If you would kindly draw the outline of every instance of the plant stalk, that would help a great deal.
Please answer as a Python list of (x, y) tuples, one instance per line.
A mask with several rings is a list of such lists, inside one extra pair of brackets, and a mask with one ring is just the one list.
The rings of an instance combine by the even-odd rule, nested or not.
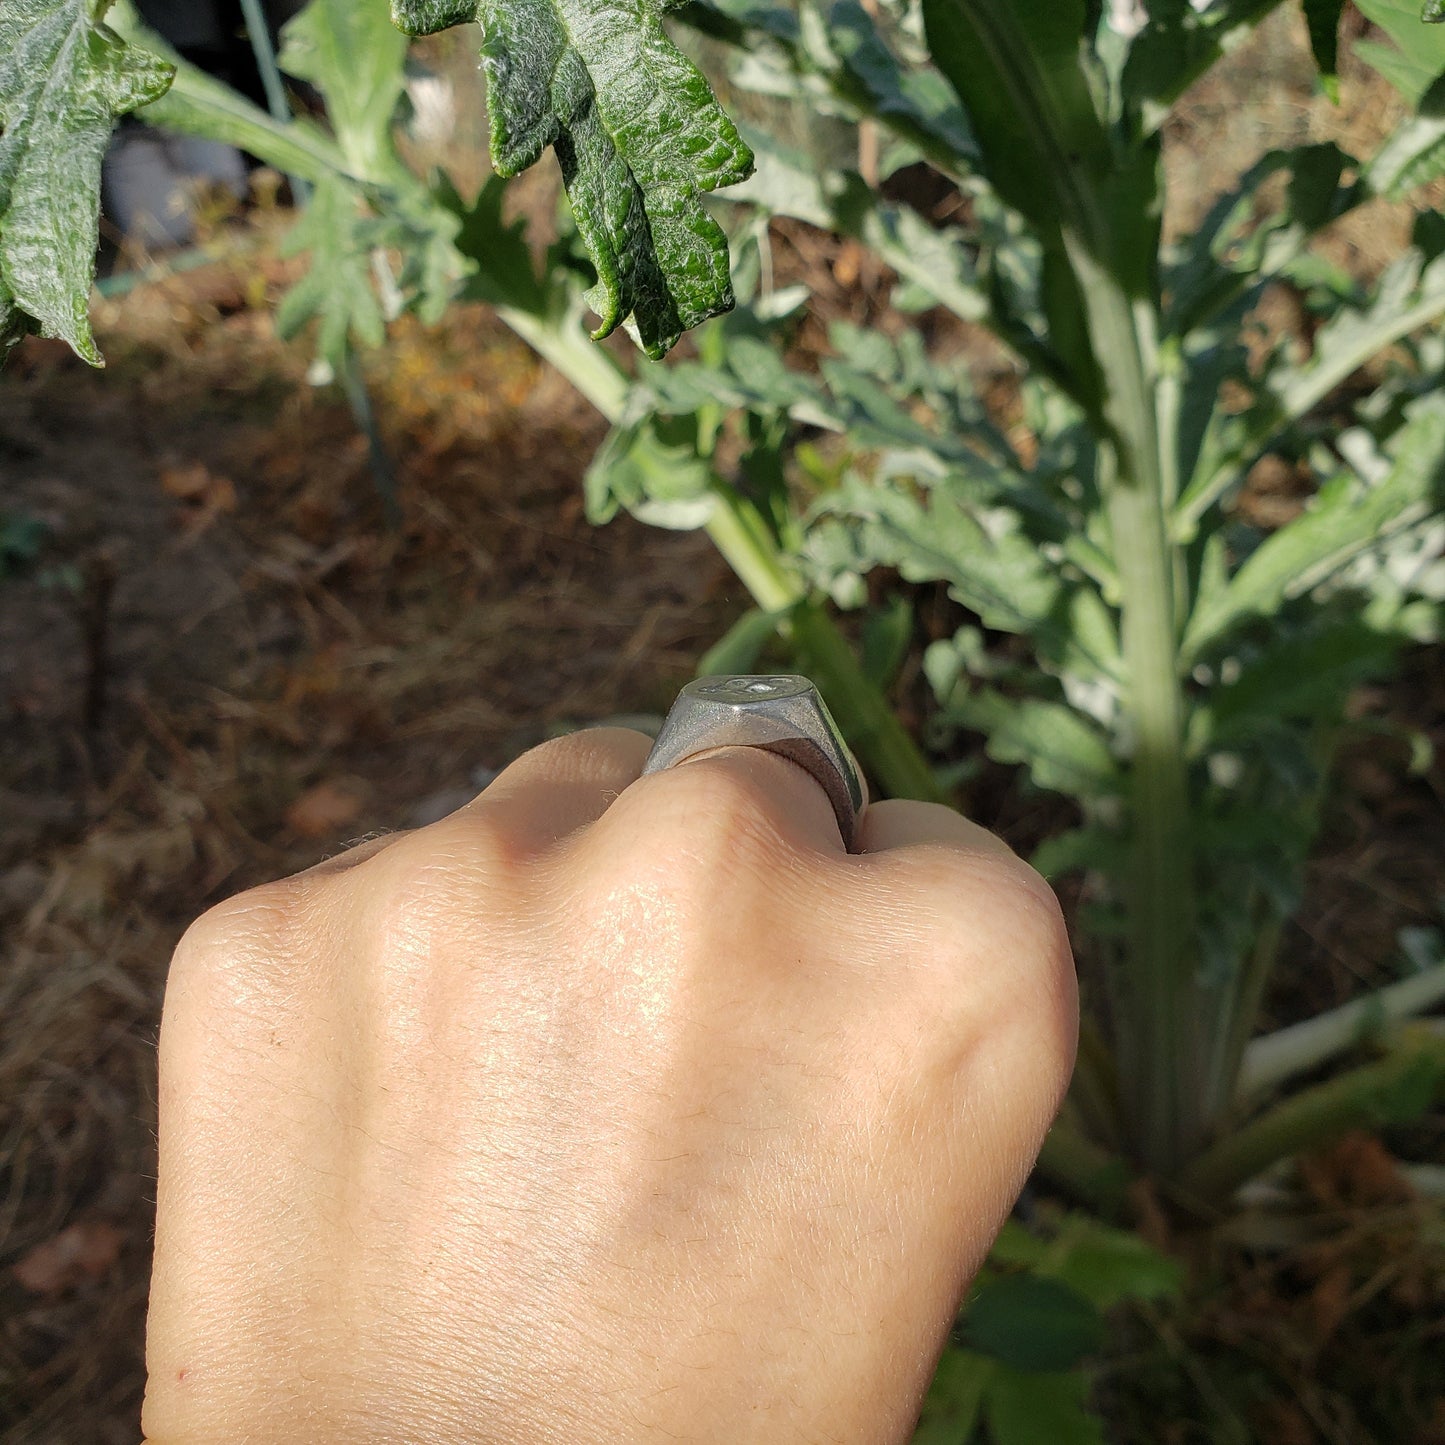
[[(882, 691), (865, 676), (853, 650), (822, 605), (810, 597), (806, 585), (784, 563), (770, 531), (753, 507), (720, 477), (714, 483), (715, 508), (706, 529), (716, 547), (762, 610), (784, 616), (781, 628), (797, 648), (844, 733), (869, 772), (889, 795), (951, 804), (952, 800), (937, 782), (921, 750), (904, 729)], [(574, 384), (610, 422), (619, 420), (626, 401), (627, 379), (605, 351), (586, 339), (576, 325), (505, 306), (497, 311), (503, 321)]]
[(1190, 810), (1184, 736), (1184, 700), (1178, 672), (1178, 560), (1167, 528), (1167, 472), (1163, 462), (1156, 405), (1153, 343), (1121, 281), (1081, 242), (1068, 249), (1088, 310), (1091, 344), (1106, 383), (1105, 418), (1113, 434), (1101, 448), (1101, 490), (1106, 500), (1121, 594), (1121, 633), (1132, 725), (1132, 863), (1129, 893), (1129, 945), (1119, 1001), (1125, 1019), (1118, 1033), (1123, 1101), (1146, 1168), (1168, 1174), (1198, 1142), (1205, 1129), (1197, 1066), (1197, 1013), (1193, 987), (1196, 917)]
[(1238, 1129), (1199, 1156), (1179, 1174), (1178, 1186), (1198, 1203), (1213, 1206), (1226, 1202), (1235, 1189), (1280, 1159), (1298, 1155), (1354, 1127), (1377, 1124), (1415, 1115), (1445, 1093), (1445, 1039), (1421, 1028), (1404, 1033), (1397, 1047), (1384, 1057), (1294, 1095)]
[(1429, 969), (1322, 1014), (1254, 1040), (1246, 1049), (1237, 1087), (1240, 1096), (1263, 1092), (1322, 1064), (1378, 1034), (1384, 1028), (1423, 1013), (1445, 1001), (1445, 961)]

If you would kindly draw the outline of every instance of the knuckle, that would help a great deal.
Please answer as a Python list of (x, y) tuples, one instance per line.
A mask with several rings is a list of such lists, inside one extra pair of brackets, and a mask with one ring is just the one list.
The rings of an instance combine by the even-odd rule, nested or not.
[(293, 892), (284, 884), (270, 883), (248, 890), (211, 907), (187, 928), (176, 950), (177, 959), (199, 962), (232, 949), (267, 942), (288, 928), (295, 903)]
[(679, 877), (736, 881), (739, 876), (752, 873), (766, 861), (783, 861), (789, 849), (774, 813), (774, 804), (759, 781), (722, 760), (705, 760), (661, 773), (645, 781), (652, 785), (639, 800), (649, 832), (662, 846), (655, 851)]
[(495, 893), (513, 883), (527, 861), (526, 850), (512, 832), (484, 807), (473, 807), (396, 842), (335, 881), (360, 896), (367, 923), (384, 940), (439, 924), (446, 917), (471, 920), (475, 899)]
[(1076, 984), (1072, 951), (1062, 911), (1052, 890), (1031, 867), (1007, 855), (924, 846), (902, 864), (910, 874), (916, 910), (926, 920), (922, 952), (929, 971), (958, 998), (985, 1002), (992, 1017), (1060, 1028), (1066, 1035), (1076, 1028)]
[(188, 999), (211, 1007), (254, 997), (256, 981), (264, 977), (275, 960), (289, 951), (297, 926), (301, 903), (296, 880), (284, 880), (253, 888), (213, 906), (188, 927), (174, 950), (167, 986), (168, 1008), (178, 999)]

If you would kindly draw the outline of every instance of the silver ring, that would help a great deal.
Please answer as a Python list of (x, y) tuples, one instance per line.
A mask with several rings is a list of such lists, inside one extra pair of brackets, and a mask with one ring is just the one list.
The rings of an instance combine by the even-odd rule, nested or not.
[(642, 772), (662, 771), (700, 753), (727, 746), (752, 746), (783, 756), (806, 770), (823, 788), (833, 807), (846, 850), (853, 851), (859, 821), (867, 805), (866, 784), (821, 696), (807, 678), (796, 675), (731, 675), (699, 678), (683, 687), (662, 725)]

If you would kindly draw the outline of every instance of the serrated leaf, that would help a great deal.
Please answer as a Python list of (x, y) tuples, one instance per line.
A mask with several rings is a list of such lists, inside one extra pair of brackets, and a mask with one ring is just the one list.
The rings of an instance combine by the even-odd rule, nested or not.
[(1259, 656), (1251, 660), (1231, 683), (1211, 689), (1201, 711), (1211, 747), (1247, 743), (1262, 725), (1290, 718), (1314, 719), (1340, 716), (1352, 686), (1384, 670), (1399, 651), (1405, 639), (1376, 629), (1354, 617), (1333, 617), (1301, 633), (1272, 636)]
[[(1166, 327), (1177, 335), (1187, 333), (1221, 311), (1229, 303), (1285, 270), (1303, 251), (1312, 236), (1368, 197), (1359, 184), (1341, 185), (1342, 176), (1355, 160), (1331, 142), (1269, 152), (1242, 174), (1237, 186), (1215, 203), (1165, 275), (1164, 288), (1170, 297)], [(1289, 176), (1282, 203), (1262, 219), (1258, 217), (1259, 196), (1267, 181), (1282, 171)]]
[(501, 211), (508, 181), (494, 173), (489, 176), (470, 205), (463, 201), (448, 177), (441, 175), (433, 187), (438, 201), (458, 218), (460, 225), (453, 244), (462, 256), (476, 263), (476, 269), (466, 280), (461, 294), (467, 298), (539, 313), (546, 307), (547, 291), (544, 282), (539, 280), (522, 221), (504, 222)]
[(284, 26), (278, 62), (287, 73), (314, 86), (322, 94), (333, 133), (357, 176), (379, 181), (396, 170), (397, 162), (391, 136), (392, 119), (403, 90), (407, 39), (390, 21), (386, 0), (312, 0)]
[(1301, 366), (1271, 364), (1257, 405), (1241, 413), (1216, 412), (1216, 419), (1201, 451), (1190, 481), (1175, 507), (1179, 522), (1190, 525), (1268, 447), (1378, 353), (1445, 314), (1445, 256), (1424, 264), (1424, 256), (1414, 249), (1388, 268), (1365, 306), (1340, 308), (1315, 336), (1313, 359)]
[(161, 96), (172, 80), (173, 67), (126, 44), (102, 22), (108, 0), (4, 0), (0, 7), (0, 347), (7, 349), (25, 328), (66, 341), (88, 363), (102, 364), (89, 326), (88, 309), (98, 233), (100, 170), (115, 118)]
[[(534, 163), (547, 145), (554, 147), (581, 236), (599, 277), (587, 300), (601, 319), (593, 337), (601, 339), (625, 321), (648, 357), (661, 358), (686, 330), (733, 306), (726, 236), (701, 203), (703, 193), (743, 180), (751, 173), (753, 156), (717, 103), (701, 73), (673, 46), (663, 30), (660, 0), (486, 0), (469, 11), (483, 25), (493, 166), (501, 175), (512, 175)], [(394, 0), (397, 23), (419, 33), (458, 20), (462, 9), (457, 5)]]
[(1270, 535), (1238, 570), (1227, 587), (1195, 606), (1180, 650), (1185, 659), (1193, 659), (1243, 618), (1272, 615), (1285, 598), (1296, 596), (1317, 585), (1382, 538), (1424, 516), (1439, 499), (1445, 462), (1445, 409), (1437, 403), (1420, 406), (1396, 440), (1392, 470), (1379, 484), (1367, 488), (1346, 474), (1329, 481), (1302, 515)]
[(819, 71), (839, 98), (855, 105), (860, 115), (877, 115), (892, 131), (913, 141), (927, 158), (947, 172), (957, 172), (976, 159), (977, 151), (966, 119), (948, 86), (935, 71), (904, 67), (883, 40), (867, 10), (855, 0), (834, 0), (824, 15), (813, 3), (800, 7), (800, 66)]
[[(931, 489), (926, 506), (902, 487), (850, 485), (828, 500), (827, 511), (845, 521), (847, 538), (833, 535), (821, 523), (810, 528), (807, 560), (818, 564), (819, 584), (828, 586), (830, 566), (838, 563), (861, 574), (878, 565), (897, 567), (907, 581), (947, 580), (954, 595), (981, 616), (987, 626), (1018, 633), (1043, 633), (1064, 589), (1055, 571), (1042, 561), (1034, 544), (1009, 517), (990, 516), (996, 526), (987, 531), (964, 500), (945, 484)], [(847, 551), (838, 552), (836, 544), (847, 541)]]
[(1422, 107), (1420, 112), (1408, 118), (1390, 135), (1371, 159), (1364, 177), (1374, 190), (1395, 199), (1401, 198), (1417, 188), (1431, 183), (1445, 173), (1445, 116), (1439, 109)]
[(960, 1324), (961, 1339), (971, 1349), (1014, 1369), (1032, 1372), (1049, 1372), (1070, 1369), (1102, 1345), (1105, 1324), (1098, 1310), (1076, 1290), (1058, 1280), (1027, 1273), (1012, 1273), (998, 1277), (983, 1284), (969, 1301)]
[(988, 755), (1001, 762), (1025, 765), (1037, 786), (1087, 800), (1120, 793), (1122, 786), (1119, 770), (1102, 735), (1078, 713), (1061, 703), (1036, 698), (1012, 699), (988, 688), (969, 692), (949, 710), (950, 719), (984, 734)]
[(316, 186), (301, 217), (290, 232), (283, 247), (284, 254), (310, 253), (310, 267), (306, 275), (281, 299), (275, 320), (280, 335), (290, 337), (311, 319), (319, 321), (316, 352), (338, 374), (342, 369), (352, 340), (364, 346), (379, 346), (385, 337), (385, 321), (373, 290), (370, 258), (369, 222), (359, 212), (356, 191), (345, 183), (329, 177)]
[(863, 241), (903, 278), (925, 293), (930, 303), (944, 306), (966, 321), (983, 322), (989, 316), (989, 298), (977, 275), (972, 253), (957, 231), (933, 227), (908, 207), (885, 204), (860, 178), (819, 175), (801, 155), (790, 152), (769, 135), (747, 131), (758, 162), (754, 176), (738, 193), (738, 199), (749, 201), (774, 214), (793, 217), (821, 228), (839, 231)]
[(1079, 1372), (1047, 1374), (1030, 1373), (1000, 1368), (990, 1385), (986, 1402), (986, 1414), (993, 1445), (1094, 1445), (1106, 1445), (1101, 1422), (1088, 1411), (1088, 1380)]

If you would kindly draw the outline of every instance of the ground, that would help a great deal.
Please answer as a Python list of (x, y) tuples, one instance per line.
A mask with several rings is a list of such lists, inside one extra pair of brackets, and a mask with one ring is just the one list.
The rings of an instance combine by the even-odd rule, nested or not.
[[(23, 579), (0, 580), (0, 1313), (0, 1439), (8, 1445), (134, 1445), (153, 1186), (154, 1040), (167, 958), (183, 927), (213, 900), (315, 861), (369, 831), (424, 823), (466, 799), (509, 759), (553, 730), (606, 717), (656, 714), (746, 600), (704, 538), (582, 520), (579, 476), (603, 431), (597, 416), (480, 308), (459, 308), (434, 332), (405, 323), (369, 366), (369, 384), (398, 483), (395, 516), (380, 493), (350, 413), (332, 392), (307, 385), (305, 347), (278, 343), (269, 318), (283, 267), (253, 232), (265, 215), (221, 237), (213, 264), (146, 284), (96, 309), (108, 370), (94, 374), (54, 345), (29, 342), (0, 382), (0, 506), (47, 522), (52, 536)], [(1099, 1384), (1121, 1438), (1140, 1441), (1445, 1442), (1445, 1388), (1427, 1363), (1445, 1347), (1445, 1246), (1438, 1215), (1403, 1179), (1395, 1159), (1439, 1156), (1445, 1122), (1385, 1137), (1361, 1136), (1308, 1164), (1312, 1208), (1285, 1239), (1172, 1240), (1195, 1266), (1188, 1305), (1127, 1320)], [(1374, 730), (1349, 752), (1271, 1008), (1278, 1021), (1337, 1002), (1388, 976), (1400, 927), (1436, 924), (1445, 890), (1445, 686), (1438, 653), (1419, 651), (1394, 682), (1356, 699)], [(1169, 135), (1176, 232), (1193, 225), (1209, 197), (1263, 149), (1354, 129), (1362, 147), (1389, 127), (1392, 101), (1355, 69), (1339, 114), (1311, 97), (1292, 17), (1284, 17), (1182, 106)], [(880, 290), (854, 247), (800, 231), (779, 237), (780, 264), (804, 270), (827, 305), (861, 320), (876, 314)], [(970, 809), (1025, 848), (1058, 823), (1057, 809), (987, 765), (970, 785)], [(1380, 211), (1332, 243), (1359, 270), (1377, 269), (1400, 243), (1403, 215)], [(1410, 734), (1434, 742), (1437, 762), (1411, 771)], [(935, 621), (951, 631), (947, 599), (929, 598)]]

